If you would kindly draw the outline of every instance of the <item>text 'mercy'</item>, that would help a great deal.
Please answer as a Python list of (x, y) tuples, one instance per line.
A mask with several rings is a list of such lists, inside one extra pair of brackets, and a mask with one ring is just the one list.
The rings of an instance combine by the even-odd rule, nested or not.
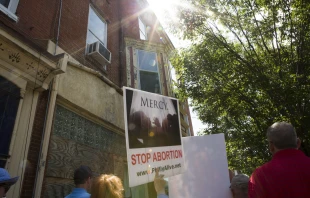
[(145, 98), (141, 97), (141, 106), (145, 106), (151, 108), (153, 108), (168, 110), (167, 105), (167, 103), (163, 101), (151, 100), (153, 99)]

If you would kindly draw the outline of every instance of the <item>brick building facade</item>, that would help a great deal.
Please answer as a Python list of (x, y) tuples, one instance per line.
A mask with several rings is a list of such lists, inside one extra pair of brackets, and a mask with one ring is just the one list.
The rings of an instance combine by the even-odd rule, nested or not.
[[(0, 3), (0, 94), (0, 113), (1, 123), (0, 128), (1, 142), (9, 142), (0, 148), (0, 165), (5, 168), (14, 176), (20, 176), (18, 183), (11, 188), (8, 197), (62, 197), (71, 191), (73, 185), (72, 176), (74, 169), (81, 164), (89, 165), (95, 173), (114, 173), (123, 179), (125, 188), (125, 197), (155, 197), (155, 192), (152, 184), (131, 188), (127, 187), (127, 175), (122, 93), (121, 87), (126, 86), (170, 96), (174, 96), (171, 81), (169, 57), (174, 48), (171, 42), (153, 13), (147, 9), (148, 3), (144, 0), (70, 0), (62, 1), (7, 0)], [(193, 135), (191, 121), (187, 101), (180, 103), (182, 130), (182, 136)], [(149, 58), (154, 57), (152, 71), (142, 69), (141, 57)], [(94, 42), (98, 48), (90, 53), (91, 46)]]

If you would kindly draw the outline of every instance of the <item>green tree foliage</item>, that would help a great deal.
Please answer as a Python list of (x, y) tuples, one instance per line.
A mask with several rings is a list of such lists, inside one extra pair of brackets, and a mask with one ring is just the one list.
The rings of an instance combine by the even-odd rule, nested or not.
[(193, 99), (194, 108), (198, 113), (200, 119), (210, 127), (204, 129), (203, 134), (225, 133), (227, 146), (227, 151), (230, 167), (249, 174), (257, 167), (270, 159), (270, 155), (268, 151), (266, 137), (266, 128), (276, 121), (288, 121), (294, 125), (298, 135), (302, 141), (302, 149), (308, 156), (310, 151), (310, 109), (309, 105), (310, 97), (310, 1), (301, 0), (187, 0), (188, 6), (180, 7), (180, 20), (177, 27), (177, 32), (183, 32), (184, 38), (192, 40), (194, 44), (190, 47), (179, 51), (174, 57), (172, 62), (176, 70), (179, 83), (179, 94)]

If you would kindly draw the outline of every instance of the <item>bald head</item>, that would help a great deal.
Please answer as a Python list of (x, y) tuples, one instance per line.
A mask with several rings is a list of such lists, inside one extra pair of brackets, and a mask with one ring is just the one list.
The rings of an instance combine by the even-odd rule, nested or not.
[(294, 128), (290, 123), (282, 122), (276, 122), (267, 129), (267, 135), (268, 141), (272, 142), (274, 146), (278, 149), (285, 149), (292, 148), (296, 148), (298, 147), (297, 143), (298, 141), (296, 132)]

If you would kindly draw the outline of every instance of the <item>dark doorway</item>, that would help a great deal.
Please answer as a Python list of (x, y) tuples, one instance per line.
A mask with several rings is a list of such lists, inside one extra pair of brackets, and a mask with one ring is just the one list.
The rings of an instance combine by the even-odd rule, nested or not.
[(9, 149), (14, 126), (17, 112), (20, 98), (20, 88), (16, 86), (16, 85), (4, 78), (5, 77), (0, 76), (0, 168), (4, 168), (5, 165), (7, 160), (10, 156), (9, 155)]

